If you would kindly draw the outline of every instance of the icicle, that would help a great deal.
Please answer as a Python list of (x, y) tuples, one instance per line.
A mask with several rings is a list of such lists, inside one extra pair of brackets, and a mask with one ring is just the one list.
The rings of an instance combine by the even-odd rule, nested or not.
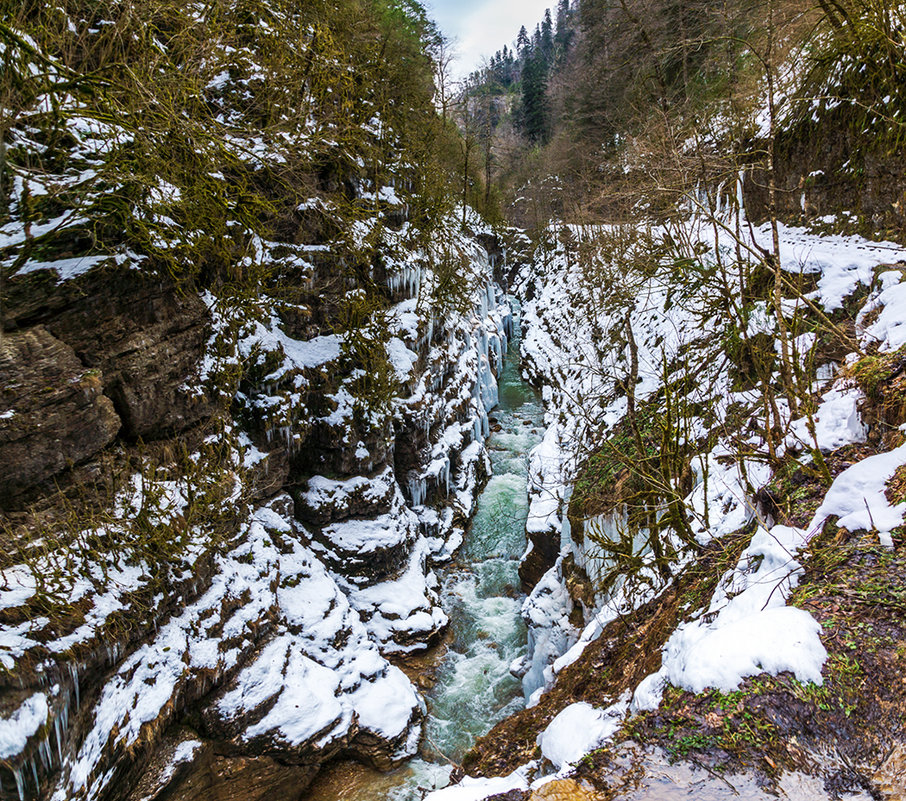
[(20, 801), (25, 801), (25, 792), (24, 779), (21, 772), (21, 768), (17, 767), (13, 771), (18, 793)]
[(63, 760), (62, 747), (62, 738), (60, 721), (59, 717), (55, 717), (54, 722), (54, 731), (56, 735), (57, 743), (57, 748), (58, 754), (61, 764)]
[(499, 398), (499, 392), (497, 382), (492, 372), (486, 356), (480, 356), (478, 367), (477, 385), (479, 389), (479, 397), (486, 411), (489, 411), (497, 405)]
[(48, 737), (43, 738), (38, 745), (38, 753), (45, 771), (49, 772), (53, 762), (53, 756), (48, 741)]
[(727, 181), (723, 181), (718, 185), (715, 205), (716, 209), (716, 215), (717, 219), (721, 219), (723, 212), (724, 189)]
[(477, 312), (480, 319), (483, 320), (488, 316), (488, 299), (486, 293), (483, 293), (480, 299)]
[(420, 506), (424, 504), (427, 494), (427, 484), (426, 479), (422, 476), (418, 476), (414, 478), (410, 478), (408, 483), (412, 506)]

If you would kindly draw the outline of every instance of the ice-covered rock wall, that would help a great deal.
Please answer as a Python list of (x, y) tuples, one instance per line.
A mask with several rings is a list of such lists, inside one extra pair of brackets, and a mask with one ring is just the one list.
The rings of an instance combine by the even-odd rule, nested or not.
[[(299, 791), (329, 757), (343, 752), (385, 769), (417, 751), (425, 705), (406, 675), (387, 658), (426, 649), (447, 625), (432, 566), (449, 559), (459, 544), (489, 464), (483, 444), (511, 323), (511, 309), (495, 284), (487, 251), (455, 227), (455, 243), (468, 267), (469, 306), (449, 309), (434, 301), (431, 269), (388, 266), (388, 291), (396, 300), (386, 312), (383, 344), (396, 388), (389, 402), (369, 408), (355, 392), (362, 370), (349, 369), (344, 333), (298, 338), (285, 308), (261, 306), (257, 316), (244, 322), (230, 347), (224, 305), (205, 295), (196, 304), (209, 339), (179, 374), (183, 394), (211, 403), (207, 382), (238, 360), (246, 365), (232, 404), (234, 418), (188, 457), (200, 463), (203, 448), (217, 450), (223, 472), (219, 504), (230, 521), (223, 546), (212, 547), (204, 532), (191, 526), (196, 490), (190, 479), (137, 475), (113, 515), (125, 527), (152, 504), (154, 525), (187, 527), (187, 542), (169, 575), (157, 575), (151, 561), (87, 562), (71, 590), (75, 615), (35, 614), (46, 597), (37, 576), (56, 569), (53, 554), (37, 555), (38, 564), (8, 568), (0, 588), (0, 659), (5, 667), (0, 735), (3, 798), (125, 798), (137, 784), (146, 798), (177, 792), (192, 798), (198, 787), (229, 787), (236, 797), (257, 798), (286, 781)], [(82, 532), (87, 541), (101, 532)]]

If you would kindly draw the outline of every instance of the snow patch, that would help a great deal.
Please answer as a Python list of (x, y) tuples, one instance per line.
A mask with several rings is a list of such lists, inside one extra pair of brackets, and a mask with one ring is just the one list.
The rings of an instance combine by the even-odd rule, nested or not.
[(602, 710), (598, 709), (585, 702), (573, 703), (561, 711), (538, 737), (537, 741), (543, 755), (559, 771), (570, 768), (584, 756), (607, 741), (618, 730), (628, 706), (624, 699)]

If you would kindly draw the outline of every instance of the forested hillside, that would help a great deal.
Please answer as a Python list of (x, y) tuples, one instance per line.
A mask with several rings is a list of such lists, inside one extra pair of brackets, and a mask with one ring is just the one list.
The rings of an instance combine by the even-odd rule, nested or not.
[(662, 211), (673, 206), (696, 184), (732, 184), (741, 170), (754, 178), (746, 184), (754, 217), (768, 214), (770, 181), (776, 183), (775, 205), (785, 216), (811, 220), (845, 208), (864, 222), (863, 231), (902, 232), (903, 36), (895, 4), (866, 2), (824, 3), (813, 6), (780, 2), (625, 2), (562, 3), (552, 15), (549, 11), (531, 36), (522, 29), (514, 47), (500, 51), (468, 81), (467, 94), (475, 98), (509, 97), (518, 146), (511, 140), (507, 126), (476, 128), (476, 136), (490, 135), (491, 168), (520, 221), (541, 226), (551, 214), (576, 222), (623, 218), (643, 205)]

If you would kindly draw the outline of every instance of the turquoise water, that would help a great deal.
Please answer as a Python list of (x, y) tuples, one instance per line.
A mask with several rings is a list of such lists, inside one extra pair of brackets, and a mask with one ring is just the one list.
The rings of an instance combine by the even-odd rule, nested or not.
[(504, 369), (499, 379), (500, 403), (492, 412), (492, 433), (487, 442), (492, 464), (492, 476), (480, 495), (470, 531), (454, 565), (442, 572), (443, 603), (450, 615), (453, 640), (438, 669), (438, 682), (427, 694), (429, 717), (426, 725), (427, 753), (438, 752), (457, 764), (479, 736), (485, 733), (499, 720), (523, 706), (521, 682), (510, 674), (509, 665), (526, 651), (526, 631), (520, 613), (523, 597), (519, 589), (518, 565), (525, 548), (525, 522), (527, 514), (527, 475), (528, 453), (541, 437), (542, 409), (538, 397), (519, 375), (518, 334), (510, 344)]

